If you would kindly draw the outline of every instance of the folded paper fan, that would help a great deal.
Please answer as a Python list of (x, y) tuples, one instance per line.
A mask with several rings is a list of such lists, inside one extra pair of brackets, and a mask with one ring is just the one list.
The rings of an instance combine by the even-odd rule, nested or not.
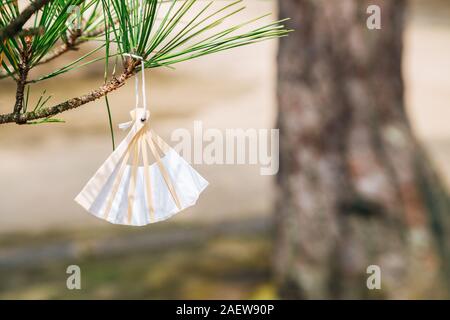
[(131, 112), (132, 119), (130, 132), (117, 148), (98, 170), (75, 199), (81, 206), (94, 215), (115, 224), (121, 224), (139, 226), (164, 220), (174, 215), (184, 209), (195, 204), (200, 194), (207, 187), (208, 182), (187, 163), (182, 157), (159, 137), (149, 126), (149, 115), (145, 108), (137, 108)]

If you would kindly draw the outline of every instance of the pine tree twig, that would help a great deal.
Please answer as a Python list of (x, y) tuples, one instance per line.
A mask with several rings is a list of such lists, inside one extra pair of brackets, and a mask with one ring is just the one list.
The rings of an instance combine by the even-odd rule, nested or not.
[(38, 28), (33, 28), (25, 29), (21, 30), (17, 35), (18, 36), (29, 36), (42, 35), (44, 31), (45, 30), (41, 27), (36, 27)]
[(21, 55), (21, 60), (19, 64), (19, 72), (18, 70), (19, 76), (17, 82), (16, 96), (16, 100), (13, 111), (15, 115), (19, 115), (23, 108), (24, 104), (24, 97), (25, 87), (27, 83), (28, 74), (30, 69), (29, 63), (29, 59), (31, 52), (31, 39), (27, 36), (25, 46), (22, 50)]
[(134, 74), (137, 62), (133, 61), (126, 66), (122, 74), (118, 77), (114, 77), (109, 81), (95, 90), (87, 94), (80, 97), (73, 98), (54, 106), (40, 109), (38, 110), (22, 113), (13, 112), (8, 114), (0, 115), (0, 124), (10, 123), (25, 124), (29, 121), (34, 120), (48, 118), (58, 114), (81, 106), (90, 102), (94, 101), (123, 86), (127, 80)]
[[(78, 50), (79, 45), (89, 41), (88, 38), (95, 37), (102, 34), (104, 31), (103, 27), (98, 29), (84, 35), (80, 32), (73, 32), (70, 36), (67, 42), (63, 44), (58, 48), (42, 59), (37, 65), (41, 65), (49, 62), (59, 57), (65, 53), (72, 50)], [(83, 36), (86, 38), (81, 38)]]
[[(78, 50), (79, 46), (84, 43), (90, 41), (87, 39), (101, 35), (104, 31), (103, 27), (98, 29), (90, 32), (85, 35), (81, 33), (77, 32), (73, 32), (69, 38), (68, 41), (61, 45), (57, 48), (51, 52), (40, 61), (36, 65), (42, 65), (47, 63), (57, 58), (70, 51), (74, 50)], [(0, 80), (11, 76), (7, 73), (0, 70)], [(83, 36), (86, 38), (81, 38)]]
[[(172, 3), (166, 12), (160, 24), (155, 24), (160, 0), (147, 0), (141, 4), (143, 9), (139, 12), (135, 10), (134, 6), (123, 0), (112, 0), (114, 6), (109, 8), (108, 2), (102, 2), (105, 22), (105, 44), (67, 66), (37, 80), (27, 81), (27, 71), (41, 62), (49, 61), (76, 47), (77, 42), (91, 39), (77, 34), (66, 33), (61, 16), (56, 11), (48, 14), (43, 21), (43, 25), (47, 25), (48, 21), (60, 18), (55, 26), (51, 25), (53, 32), (45, 33), (48, 37), (32, 48), (39, 48), (34, 58), (30, 58), (26, 67), (19, 67), (18, 63), (23, 61), (17, 54), (12, 58), (8, 57), (14, 65), (14, 69), (17, 74), (12, 76), (18, 85), (14, 109), (12, 113), (0, 115), (0, 124), (14, 122), (18, 124), (25, 124), (38, 119), (50, 120), (54, 115), (80, 106), (100, 98), (121, 87), (134, 72), (136, 67), (135, 61), (128, 60), (123, 72), (118, 78), (114, 76), (111, 80), (95, 90), (83, 96), (70, 99), (52, 107), (41, 107), (29, 112), (24, 104), (24, 92), (27, 84), (59, 75), (73, 69), (78, 62), (106, 45), (108, 49), (112, 40), (119, 53), (135, 52), (144, 58), (157, 51), (146, 64), (147, 68), (164, 66), (169, 67), (174, 64), (211, 54), (274, 38), (284, 37), (293, 30), (288, 30), (282, 24), (286, 19), (264, 24), (249, 31), (237, 31), (242, 28), (268, 16), (264, 15), (221, 30), (217, 29), (210, 35), (205, 34), (220, 24), (226, 19), (244, 10), (245, 6), (241, 7), (242, 0), (236, 0), (220, 8), (208, 15), (205, 13), (213, 2), (207, 4), (179, 31), (176, 27), (194, 6), (196, 2), (202, 0), (192, 0), (184, 1), (178, 8), (175, 1), (167, 1)], [(65, 45), (53, 53), (49, 51), (53, 49), (58, 38), (65, 40)], [(34, 4), (48, 2), (52, 0), (35, 0)], [(25, 23), (20, 21), (14, 24), (19, 25)], [(106, 60), (110, 56), (107, 49)], [(116, 16), (118, 25), (114, 25)], [(112, 32), (113, 41), (109, 36)], [(198, 18), (204, 14), (203, 19)]]
[(83, 42), (85, 41), (78, 41), (80, 36), (82, 35), (81, 30), (76, 30), (78, 31), (70, 31), (70, 33), (69, 37), (65, 43), (42, 59), (38, 64), (39, 65), (44, 64), (55, 59), (65, 53), (72, 50), (78, 50), (77, 46)]
[(12, 21), (9, 25), (4, 28), (0, 30), (0, 41), (15, 37), (19, 32), (21, 32), (23, 27), (28, 20), (38, 11), (44, 6), (53, 0), (37, 0), (32, 2), (28, 7), (24, 9), (18, 17)]
[(26, 62), (24, 61), (19, 64), (19, 77), (17, 82), (16, 97), (16, 101), (14, 107), (14, 114), (19, 115), (21, 111), (23, 108), (24, 96), (25, 88), (29, 70), (29, 68)]

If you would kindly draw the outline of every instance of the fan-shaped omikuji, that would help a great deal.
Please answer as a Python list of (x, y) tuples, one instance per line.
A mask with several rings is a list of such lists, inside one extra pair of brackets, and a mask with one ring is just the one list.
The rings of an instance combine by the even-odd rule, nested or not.
[[(208, 182), (187, 163), (181, 156), (158, 136), (154, 131), (150, 129), (149, 114), (144, 108), (137, 108), (131, 112), (133, 125), (126, 137), (85, 186), (75, 200), (88, 211), (94, 215), (115, 224), (121, 224), (139, 226), (164, 220), (174, 215), (184, 209), (195, 204), (200, 194), (207, 187)], [(152, 154), (153, 162), (150, 157)]]

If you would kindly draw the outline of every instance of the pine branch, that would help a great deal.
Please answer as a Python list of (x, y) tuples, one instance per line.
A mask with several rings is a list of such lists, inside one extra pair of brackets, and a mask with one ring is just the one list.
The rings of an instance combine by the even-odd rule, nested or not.
[[(0, 124), (13, 122), (23, 124), (39, 119), (49, 120), (52, 116), (96, 100), (121, 87), (129, 77), (133, 75), (136, 67), (135, 62), (126, 60), (129, 66), (118, 78), (114, 78), (97, 89), (83, 96), (70, 99), (53, 107), (39, 108), (29, 112), (24, 105), (24, 93), (26, 85), (50, 78), (103, 59), (99, 58), (80, 64), (79, 62), (105, 46), (109, 48), (110, 43), (117, 45), (116, 55), (132, 52), (146, 59), (145, 68), (167, 67), (180, 62), (274, 38), (284, 37), (292, 31), (285, 28), (282, 24), (286, 19), (273, 22), (255, 27), (247, 31), (247, 27), (254, 24), (268, 15), (261, 16), (230, 27), (220, 28), (224, 21), (244, 10), (246, 6), (241, 6), (243, 0), (236, 0), (212, 10), (213, 0), (196, 10), (194, 5), (202, 0), (171, 0), (159, 21), (157, 15), (161, 5), (166, 0), (145, 0), (142, 7), (136, 8), (136, 0), (102, 0), (103, 12), (105, 23), (105, 44), (85, 55), (68, 65), (36, 80), (27, 81), (27, 69), (19, 66), (19, 62), (25, 61), (21, 55), (23, 50), (20, 43), (11, 38), (4, 44), (0, 43), (11, 67), (7, 74), (16, 74), (15, 79), (17, 83), (16, 103), (12, 113), (0, 115)], [(67, 13), (61, 14), (60, 4), (66, 1), (79, 3), (84, 0), (55, 0), (51, 5), (51, 10), (40, 19), (39, 24), (48, 25), (47, 32), (41, 37), (33, 37), (32, 51), (27, 63), (28, 69), (52, 60), (70, 50), (75, 49), (80, 43), (90, 40), (89, 36), (81, 37), (81, 32), (67, 34), (65, 23)], [(65, 42), (63, 46), (51, 52), (58, 39), (63, 38)], [(189, 19), (182, 27), (177, 28), (184, 18)], [(90, 22), (96, 19), (91, 16)], [(111, 56), (107, 51), (107, 59)]]
[(19, 77), (17, 82), (16, 97), (16, 101), (14, 107), (14, 114), (19, 115), (23, 107), (24, 97), (25, 88), (29, 70), (26, 60), (22, 62), (21, 62), (19, 66)]
[(40, 10), (43, 6), (52, 1), (53, 0), (36, 0), (29, 5), (26, 9), (24, 9), (22, 13), (7, 26), (0, 30), (0, 41), (6, 40), (15, 37), (18, 33), (22, 31), (22, 29), (25, 24), (36, 12)]
[(126, 67), (124, 71), (119, 77), (115, 77), (97, 89), (83, 96), (70, 99), (57, 105), (29, 112), (19, 113), (14, 112), (8, 114), (0, 115), (0, 124), (10, 123), (25, 124), (29, 121), (48, 118), (58, 114), (81, 106), (90, 102), (94, 101), (123, 86), (127, 80), (134, 74), (137, 62), (133, 61)]
[[(64, 43), (44, 57), (37, 65), (42, 65), (54, 60), (55, 59), (70, 51), (74, 50), (78, 50), (79, 46), (84, 43), (89, 41), (89, 39), (100, 35), (105, 32), (104, 28), (99, 28), (99, 29), (89, 32), (85, 34), (78, 32), (73, 32), (70, 36), (67, 42)], [(10, 77), (10, 75), (4, 71), (0, 70), (0, 80)]]
[(25, 47), (21, 53), (21, 60), (19, 64), (19, 76), (17, 82), (16, 97), (16, 101), (14, 107), (14, 114), (19, 115), (23, 108), (24, 104), (24, 97), (25, 87), (27, 82), (28, 74), (30, 70), (29, 61), (31, 50), (31, 42), (29, 38), (25, 43)]
[(41, 60), (37, 65), (41, 65), (47, 63), (51, 61), (72, 50), (78, 50), (79, 45), (89, 41), (87, 38), (95, 37), (103, 33), (104, 31), (102, 28), (84, 35), (81, 33), (73, 33), (67, 42), (63, 44)]
[(42, 27), (36, 27), (38, 28), (33, 28), (25, 29), (21, 30), (17, 35), (19, 37), (34, 36), (43, 34), (44, 30)]

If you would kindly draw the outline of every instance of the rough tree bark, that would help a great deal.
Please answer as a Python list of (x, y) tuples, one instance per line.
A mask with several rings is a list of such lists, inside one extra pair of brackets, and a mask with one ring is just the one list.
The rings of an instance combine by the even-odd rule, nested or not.
[[(449, 270), (449, 206), (448, 197), (411, 130), (404, 106), (401, 66), (405, 0), (279, 0), (281, 17), (291, 17), (290, 27), (297, 30), (288, 37), (281, 40), (278, 61), (279, 68), (278, 85), (280, 144), (280, 173), (278, 179), (277, 225), (275, 261), (276, 278), (283, 298), (448, 298)], [(371, 3), (381, 6), (382, 30), (369, 30), (366, 25), (366, 9)], [(377, 265), (381, 267), (382, 290), (368, 290), (366, 283), (368, 265)]]

